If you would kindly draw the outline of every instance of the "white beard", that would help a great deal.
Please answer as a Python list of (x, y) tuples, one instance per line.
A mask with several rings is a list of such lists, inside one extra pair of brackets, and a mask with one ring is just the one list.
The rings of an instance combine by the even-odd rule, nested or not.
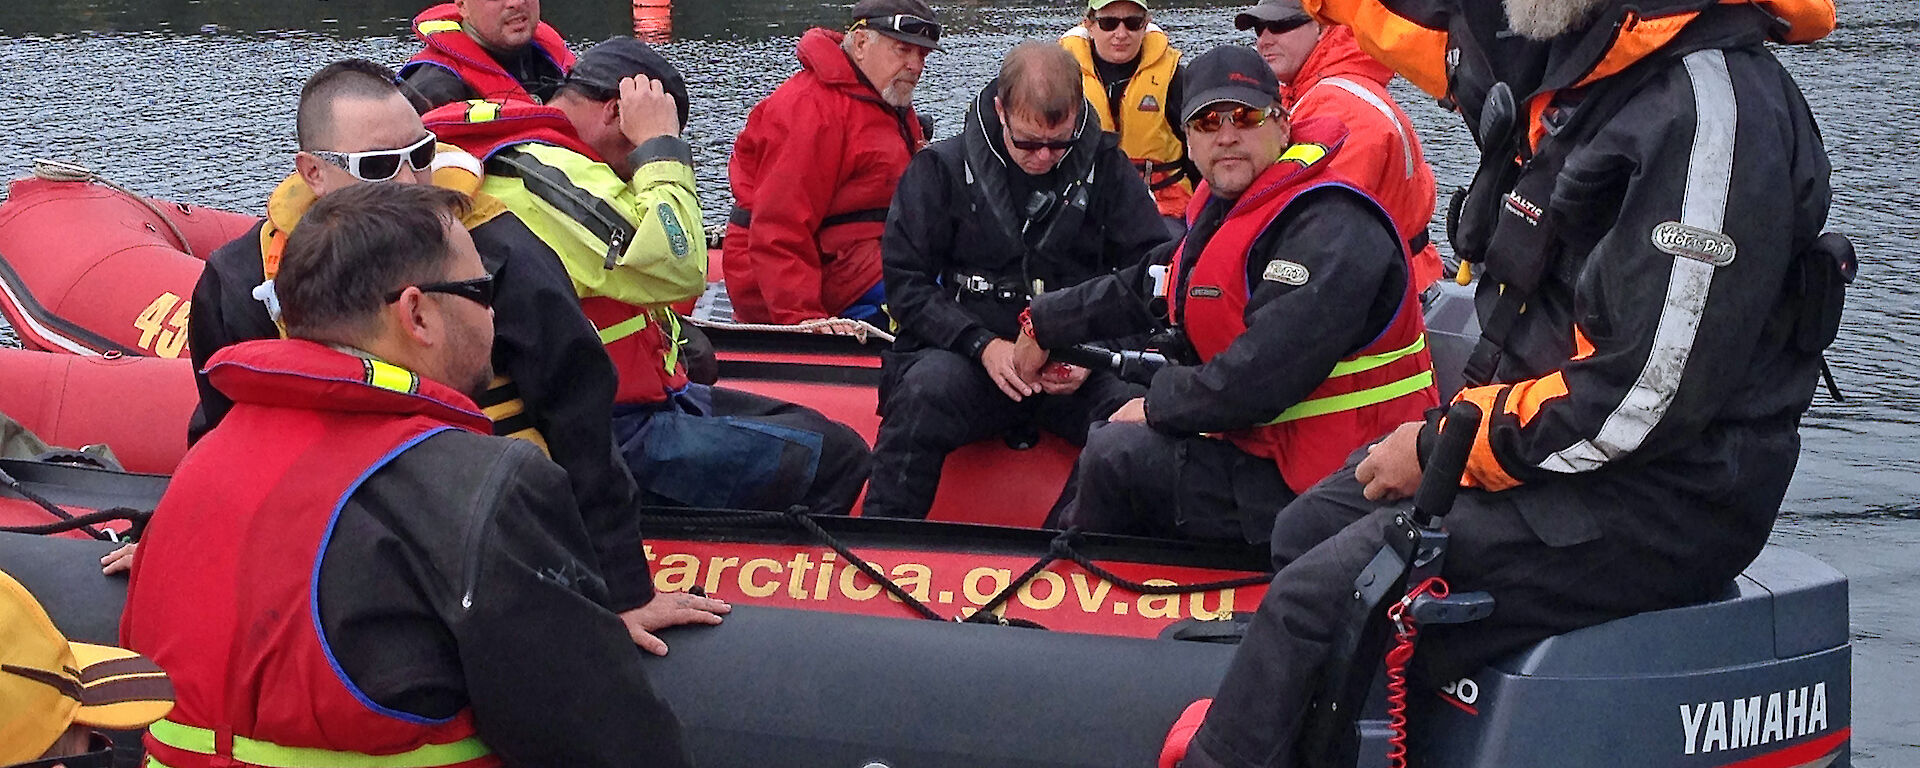
[(1570, 31), (1591, 20), (1607, 0), (1503, 0), (1510, 28), (1515, 32), (1529, 39), (1540, 41), (1548, 40)]

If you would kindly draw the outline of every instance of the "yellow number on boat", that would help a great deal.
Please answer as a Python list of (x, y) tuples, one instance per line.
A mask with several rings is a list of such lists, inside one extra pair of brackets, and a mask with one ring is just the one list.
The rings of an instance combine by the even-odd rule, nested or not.
[(180, 297), (169, 291), (160, 295), (142, 311), (132, 325), (142, 333), (136, 345), (161, 357), (177, 358), (184, 349), (188, 339), (186, 328), (190, 311), (191, 301), (182, 301)]

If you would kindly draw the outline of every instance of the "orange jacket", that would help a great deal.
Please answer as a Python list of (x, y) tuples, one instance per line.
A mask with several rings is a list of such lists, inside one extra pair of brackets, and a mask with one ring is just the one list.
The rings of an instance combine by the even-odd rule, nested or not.
[(1293, 122), (1325, 117), (1339, 120), (1349, 131), (1346, 145), (1333, 161), (1332, 171), (1357, 183), (1387, 210), (1403, 240), (1411, 245), (1414, 289), (1422, 290), (1441, 277), (1442, 269), (1438, 252), (1425, 236), (1436, 205), (1436, 184), (1411, 121), (1385, 88), (1394, 71), (1366, 55), (1359, 47), (1351, 29), (1338, 25), (1328, 27), (1291, 82), (1282, 88), (1282, 104), (1292, 112)]

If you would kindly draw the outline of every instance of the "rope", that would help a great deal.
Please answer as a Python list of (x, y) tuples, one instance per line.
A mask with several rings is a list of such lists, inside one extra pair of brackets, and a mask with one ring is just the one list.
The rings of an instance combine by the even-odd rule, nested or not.
[(1387, 615), (1395, 628), (1395, 645), (1386, 656), (1387, 711), (1389, 734), (1388, 768), (1406, 768), (1407, 740), (1407, 668), (1412, 659), (1419, 631), (1418, 623), (1408, 612), (1415, 600), (1423, 594), (1438, 598), (1446, 598), (1451, 588), (1442, 578), (1436, 576), (1426, 580), (1388, 608)]
[[(85, 530), (89, 535), (108, 541), (131, 541), (136, 539), (152, 516), (152, 512), (123, 507), (115, 508), (74, 516), (58, 522), (39, 525), (17, 526), (0, 526), (0, 532), (40, 535), (50, 535), (75, 530)], [(104, 535), (89, 526), (116, 520), (125, 520), (132, 523), (125, 537), (115, 536), (110, 530)]]
[(1268, 583), (1272, 577), (1266, 573), (1231, 579), (1191, 584), (1150, 585), (1129, 580), (1102, 567), (1076, 549), (1075, 545), (1082, 537), (1076, 526), (1060, 533), (1050, 543), (1048, 554), (1037, 561), (966, 620), (975, 623), (1010, 623), (1007, 619), (993, 615), (993, 611), (1013, 597), (1021, 587), (1057, 560), (1069, 559), (1090, 573), (1126, 591), (1144, 595), (1162, 595), (1189, 594)]
[(78, 518), (52, 502), (27, 488), (18, 480), (4, 470), (0, 470), (0, 486), (16, 493), (63, 522), (54, 525), (73, 524), (60, 530), (71, 530), (78, 529), (83, 531), (93, 538), (105, 541), (116, 541), (115, 534), (94, 529), (87, 523), (71, 524)]
[(191, 246), (183, 231), (160, 208), (147, 198), (82, 166), (43, 158), (33, 161), (32, 172), (36, 178), (50, 181), (80, 183), (96, 183), (122, 193), (144, 206), (165, 224), (179, 251), (191, 253)]
[(792, 333), (828, 333), (853, 337), (863, 344), (871, 337), (891, 343), (897, 338), (890, 333), (862, 320), (847, 318), (821, 318), (794, 324), (771, 324), (741, 323), (706, 320), (688, 317), (685, 321), (702, 328), (735, 331), (750, 331)]

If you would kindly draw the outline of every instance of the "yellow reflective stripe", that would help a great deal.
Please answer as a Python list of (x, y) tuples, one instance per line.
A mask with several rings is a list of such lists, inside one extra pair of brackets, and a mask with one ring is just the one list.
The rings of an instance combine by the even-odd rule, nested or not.
[(1349, 375), (1375, 369), (1397, 360), (1417, 353), (1426, 348), (1426, 338), (1424, 333), (1418, 336), (1416, 341), (1404, 348), (1374, 355), (1359, 357), (1337, 363), (1330, 372), (1328, 378)]
[(687, 341), (682, 335), (678, 315), (670, 310), (663, 310), (668, 329), (665, 359), (665, 371), (670, 376), (674, 373), (678, 365), (680, 354), (680, 346)]
[(495, 102), (480, 100), (469, 100), (465, 117), (467, 123), (480, 123), (492, 121), (498, 118), (502, 104)]
[(599, 337), (604, 345), (608, 345), (642, 330), (647, 326), (648, 320), (646, 313), (641, 313), (629, 319), (598, 330)]
[(160, 719), (149, 726), (148, 732), (156, 741), (175, 749), (203, 754), (214, 754), (215, 735), (213, 731), (179, 724), (168, 719)]
[(1280, 416), (1266, 424), (1273, 425), (1306, 418), (1351, 410), (1382, 403), (1413, 393), (1434, 385), (1434, 373), (1429, 369), (1416, 375), (1382, 385), (1350, 393), (1302, 401), (1282, 412)]
[(1325, 146), (1317, 144), (1294, 144), (1284, 151), (1278, 161), (1285, 162), (1290, 161), (1299, 163), (1303, 166), (1308, 166), (1318, 162), (1325, 157), (1328, 151)]
[(376, 360), (365, 360), (365, 382), (375, 387), (403, 393), (415, 393), (418, 388), (418, 379), (413, 372), (392, 364)]
[[(446, 744), (429, 744), (407, 752), (390, 755), (373, 755), (365, 753), (285, 746), (235, 735), (232, 758), (238, 761), (271, 768), (433, 768), (475, 760), (492, 753), (476, 736)], [(149, 727), (149, 732), (159, 742), (175, 749), (213, 756), (215, 732), (162, 719)]]
[(421, 34), (428, 35), (460, 30), (461, 26), (460, 22), (449, 20), (433, 20), (420, 23), (417, 28)]
[(144, 764), (144, 768), (171, 768), (163, 763), (149, 755)]

